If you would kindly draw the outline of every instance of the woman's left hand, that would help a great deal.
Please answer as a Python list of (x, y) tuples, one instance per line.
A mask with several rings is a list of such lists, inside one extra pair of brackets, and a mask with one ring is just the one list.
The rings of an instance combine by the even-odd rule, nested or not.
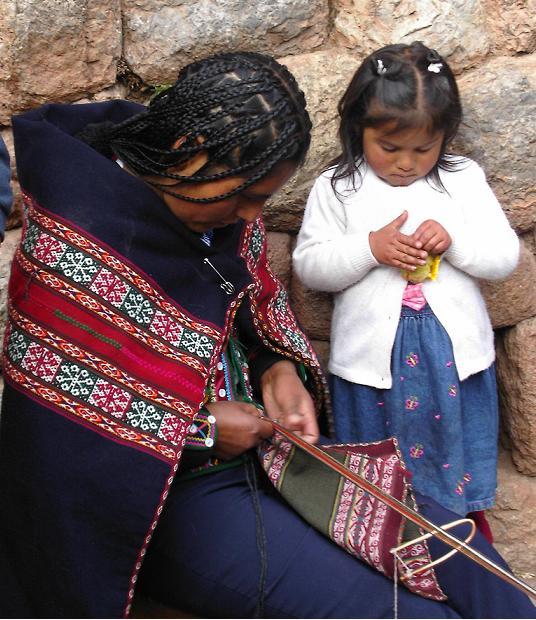
[(316, 443), (319, 438), (319, 432), (313, 400), (299, 377), (294, 363), (287, 360), (282, 360), (272, 365), (261, 377), (261, 387), (265, 413), (271, 418), (278, 421), (284, 426), (310, 443)]

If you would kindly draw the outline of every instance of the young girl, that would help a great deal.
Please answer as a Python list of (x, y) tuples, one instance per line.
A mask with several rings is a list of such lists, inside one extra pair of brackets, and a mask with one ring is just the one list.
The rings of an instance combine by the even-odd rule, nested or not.
[(339, 103), (341, 154), (317, 180), (310, 195), (293, 259), (297, 273), (308, 287), (335, 293), (330, 364), (336, 436), (339, 442), (374, 441), (395, 435), (412, 474), (414, 487), (461, 515), (485, 510), (495, 504), (498, 410), (494, 365), (493, 331), (475, 278), (502, 279), (516, 267), (519, 243), (477, 163), (445, 152), (456, 133), (463, 114), (454, 76), (444, 59), (420, 42), (387, 46), (365, 58)]

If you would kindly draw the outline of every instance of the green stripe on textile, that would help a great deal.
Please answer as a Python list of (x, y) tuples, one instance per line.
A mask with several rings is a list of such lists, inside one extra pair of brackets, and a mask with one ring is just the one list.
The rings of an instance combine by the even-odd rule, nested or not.
[[(329, 526), (334, 504), (337, 498), (339, 485), (341, 477), (339, 474), (301, 450), (295, 450), (290, 462), (286, 466), (280, 485), (280, 490), (282, 494), (301, 515), (307, 521), (315, 527), (325, 533), (329, 533)], [(343, 463), (345, 458), (345, 454), (337, 454), (330, 452), (331, 456)]]

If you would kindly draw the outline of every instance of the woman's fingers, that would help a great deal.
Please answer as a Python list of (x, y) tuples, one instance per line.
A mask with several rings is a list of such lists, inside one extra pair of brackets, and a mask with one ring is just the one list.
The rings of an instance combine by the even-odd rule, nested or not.
[(262, 419), (259, 414), (259, 410), (253, 404), (236, 401), (220, 401), (215, 403), (210, 403), (205, 407), (215, 416), (218, 431), (215, 449), (217, 456), (227, 459), (237, 456), (250, 449), (258, 446), (262, 440), (270, 437), (273, 433), (273, 426), (267, 421)]

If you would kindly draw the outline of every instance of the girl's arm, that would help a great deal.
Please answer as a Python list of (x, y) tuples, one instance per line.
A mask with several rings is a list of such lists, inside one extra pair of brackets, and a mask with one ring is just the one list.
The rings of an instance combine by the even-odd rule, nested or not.
[(328, 177), (322, 176), (316, 180), (309, 196), (293, 257), (294, 268), (304, 284), (313, 289), (331, 292), (340, 291), (362, 279), (370, 270), (378, 265), (369, 245), (369, 229), (364, 229), (356, 233), (346, 234), (346, 216), (343, 205), (334, 194)]
[(453, 225), (449, 231), (452, 241), (449, 249), (443, 255), (452, 265), (474, 277), (493, 280), (506, 277), (516, 268), (519, 255), (519, 240), (509, 223), (499, 203), (487, 182), (483, 170), (473, 161), (468, 168), (455, 174), (465, 175), (465, 183), (461, 183), (459, 189), (462, 194), (464, 220)]

